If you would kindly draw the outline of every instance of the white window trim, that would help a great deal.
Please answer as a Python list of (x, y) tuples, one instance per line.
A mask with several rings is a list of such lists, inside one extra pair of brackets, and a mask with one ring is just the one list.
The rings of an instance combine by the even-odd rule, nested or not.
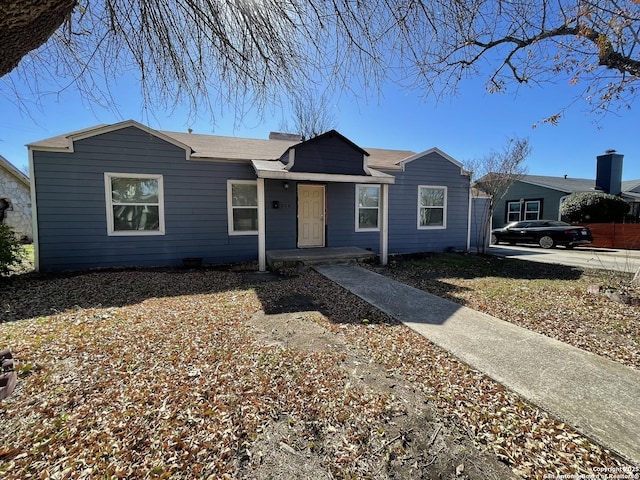
[[(531, 221), (540, 220), (540, 216), (542, 204), (542, 201), (538, 199), (524, 199), (520, 200), (511, 200), (506, 202), (506, 224), (514, 221)], [(537, 210), (528, 210), (527, 206), (532, 203), (537, 204)], [(510, 208), (511, 205), (519, 205), (519, 210), (515, 211), (511, 211)], [(536, 218), (527, 218), (527, 213), (533, 213), (536, 212)], [(517, 214), (518, 218), (516, 219), (510, 219), (510, 214)]]
[[(514, 201), (507, 201), (507, 203), (506, 222), (509, 223), (515, 221), (520, 221), (522, 216), (522, 203), (518, 200)], [(513, 204), (515, 205), (519, 205), (519, 210), (517, 211), (511, 211), (509, 206)], [(515, 214), (516, 213), (518, 214), (518, 218), (514, 220), (513, 220), (509, 218), (511, 213)]]
[[(355, 232), (380, 232), (381, 215), (380, 217), (381, 211), (380, 201), (381, 197), (381, 186), (376, 184), (356, 184), (355, 193)], [(373, 187), (378, 187), (378, 195), (379, 201), (377, 209), (378, 213), (377, 220), (377, 227), (373, 228), (361, 228), (359, 224), (359, 213), (360, 209), (359, 204), (359, 192), (360, 188), (370, 188)], [(372, 207), (362, 207), (365, 208), (374, 208)]]
[[(529, 220), (529, 221), (540, 220), (541, 202), (540, 200), (525, 200), (524, 205), (524, 209), (523, 213), (524, 217), (523, 219), (524, 221)], [(527, 204), (531, 204), (529, 203), (536, 203), (538, 208), (535, 211), (527, 209)], [(536, 218), (526, 218), (528, 213), (533, 213), (535, 212), (536, 214)]]
[[(448, 187), (440, 185), (418, 185), (417, 204), (417, 230), (439, 230), (447, 228), (447, 215), (448, 193)], [(421, 216), (420, 214), (421, 210), (420, 197), (421, 197), (420, 193), (422, 189), (439, 189), (444, 190), (444, 204), (442, 208), (443, 210), (443, 225), (423, 226), (420, 223)], [(439, 207), (429, 207), (432, 208), (441, 208)]]
[(227, 182), (227, 207), (228, 229), (228, 236), (258, 235), (259, 231), (258, 229), (245, 231), (235, 231), (233, 225), (233, 208), (255, 208), (259, 216), (259, 205), (260, 201), (258, 198), (258, 202), (255, 206), (233, 207), (232, 189), (232, 185), (237, 184), (248, 184), (255, 185), (258, 190), (258, 182), (255, 180), (233, 180), (229, 179)]
[[(107, 236), (150, 236), (165, 235), (164, 197), (163, 175), (154, 174), (119, 173), (109, 172), (104, 172), (105, 194), (105, 200), (107, 220)], [(112, 199), (112, 185), (111, 178), (129, 178), (154, 179), (158, 179), (158, 197), (159, 219), (159, 230), (134, 230), (118, 231), (114, 230), (113, 206)]]

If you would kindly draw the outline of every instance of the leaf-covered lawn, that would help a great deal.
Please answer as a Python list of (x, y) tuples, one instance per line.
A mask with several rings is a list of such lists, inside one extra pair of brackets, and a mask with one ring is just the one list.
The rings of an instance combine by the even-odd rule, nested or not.
[(18, 362), (20, 378), (16, 392), (0, 405), (0, 478), (256, 478), (251, 470), (260, 466), (256, 444), (278, 424), (296, 431), (297, 443), (281, 446), (303, 459), (319, 458), (324, 469), (335, 478), (389, 478), (386, 468), (399, 453), (390, 446), (397, 438), (385, 437), (394, 416), (410, 414), (392, 390), (382, 392), (354, 384), (343, 367), (344, 353), (332, 350), (307, 350), (259, 341), (247, 321), (261, 309), (268, 314), (313, 309), (323, 312), (310, 320), (346, 339), (362, 355), (361, 362), (379, 364), (390, 377), (404, 380), (464, 436), (495, 455), (523, 478), (541, 478), (545, 474), (592, 474), (594, 466), (618, 466), (626, 463), (456, 359), (313, 271), (276, 277), (254, 274), (255, 264), (227, 270), (206, 269), (196, 271), (158, 270), (87, 272), (74, 275), (24, 275), (2, 280), (0, 347), (10, 347)]
[[(347, 385), (346, 375), (339, 367), (340, 357), (332, 354), (303, 352), (258, 344), (248, 332), (245, 321), (261, 307), (255, 291), (234, 285), (242, 276), (219, 272), (177, 274), (140, 272), (105, 272), (20, 285), (32, 289), (13, 293), (27, 299), (40, 293), (40, 312), (61, 301), (65, 290), (81, 304), (96, 303), (96, 307), (71, 308), (64, 312), (16, 321), (18, 305), (6, 307), (15, 319), (0, 325), (0, 345), (10, 347), (19, 364), (21, 380), (15, 393), (0, 408), (0, 477), (5, 478), (227, 478), (235, 475), (240, 458), (267, 425), (283, 417), (290, 422), (312, 422), (317, 429), (338, 428), (348, 436), (335, 447), (332, 457), (342, 460), (347, 473), (355, 462), (355, 446), (373, 432), (372, 428), (388, 414), (386, 398), (372, 396)], [(181, 294), (186, 287), (195, 291), (218, 290), (211, 293)], [(26, 311), (36, 309), (35, 302), (25, 302)], [(150, 292), (154, 285), (163, 296), (156, 298)], [(131, 305), (98, 307), (98, 303)], [(110, 297), (120, 290), (122, 298)], [(178, 295), (170, 294), (173, 285)]]
[[(408, 284), (569, 344), (635, 368), (640, 367), (640, 289), (629, 286), (630, 274), (583, 269), (485, 256), (452, 254), (448, 255), (419, 256), (397, 260), (384, 273)], [(590, 285), (623, 290), (635, 299), (634, 305), (626, 305), (612, 301), (604, 296), (587, 293)]]

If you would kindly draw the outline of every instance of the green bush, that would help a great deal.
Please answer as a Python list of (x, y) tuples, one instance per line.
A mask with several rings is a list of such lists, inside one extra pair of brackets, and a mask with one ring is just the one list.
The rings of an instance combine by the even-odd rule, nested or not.
[(5, 224), (0, 224), (0, 274), (5, 274), (9, 272), (11, 268), (20, 265), (24, 256), (24, 249), (18, 238), (15, 234), (12, 228)]
[(561, 215), (572, 222), (585, 222), (598, 223), (619, 222), (623, 221), (631, 206), (618, 196), (607, 194), (600, 192), (581, 192), (570, 195), (562, 204), (560, 210)]

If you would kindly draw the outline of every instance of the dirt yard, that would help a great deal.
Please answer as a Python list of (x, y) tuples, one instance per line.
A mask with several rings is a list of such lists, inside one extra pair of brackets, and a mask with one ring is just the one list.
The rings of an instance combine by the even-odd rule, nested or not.
[(5, 478), (328, 478), (468, 478), (472, 479), (541, 478), (547, 474), (593, 474), (595, 467), (614, 467), (628, 464), (454, 358), (313, 271), (257, 274), (253, 264), (196, 270), (160, 269), (85, 272), (62, 275), (22, 275), (0, 280), (3, 291), (0, 330), (0, 349), (9, 346), (18, 362), (19, 384), (13, 395), (0, 404), (0, 477)]

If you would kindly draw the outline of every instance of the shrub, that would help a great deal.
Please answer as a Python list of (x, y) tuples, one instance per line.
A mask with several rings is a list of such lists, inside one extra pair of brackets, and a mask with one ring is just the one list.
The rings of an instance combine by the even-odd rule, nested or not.
[(18, 238), (15, 234), (12, 228), (5, 224), (0, 224), (0, 274), (5, 274), (9, 272), (12, 267), (20, 265), (24, 255), (24, 249)]
[(570, 195), (561, 205), (560, 212), (562, 216), (573, 222), (585, 222), (598, 223), (619, 222), (623, 221), (631, 206), (621, 198), (617, 196), (598, 192), (581, 192)]

